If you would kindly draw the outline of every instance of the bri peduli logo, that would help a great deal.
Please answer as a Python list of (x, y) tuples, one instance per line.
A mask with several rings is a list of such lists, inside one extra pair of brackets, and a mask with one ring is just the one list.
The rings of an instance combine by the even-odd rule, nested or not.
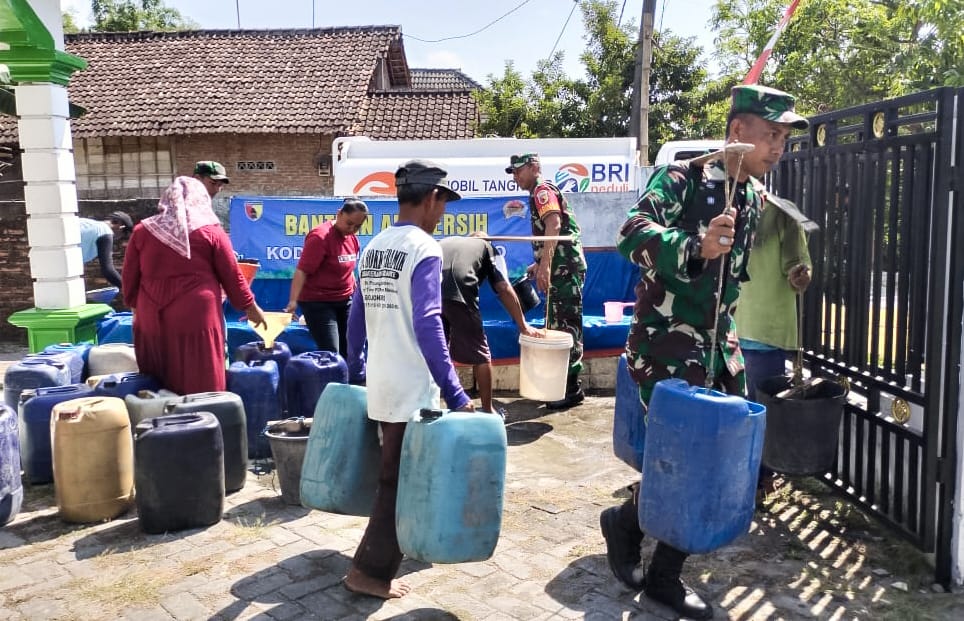
[(560, 166), (554, 177), (555, 184), (562, 192), (584, 192), (588, 189), (590, 182), (588, 169), (585, 165), (577, 163), (568, 163)]
[(244, 212), (248, 219), (252, 221), (258, 221), (262, 217), (263, 211), (263, 203), (259, 202), (244, 202)]

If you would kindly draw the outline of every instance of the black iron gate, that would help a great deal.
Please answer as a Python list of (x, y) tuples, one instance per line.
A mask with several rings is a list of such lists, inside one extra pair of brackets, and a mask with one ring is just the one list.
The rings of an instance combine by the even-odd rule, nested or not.
[(964, 89), (942, 89), (813, 116), (808, 135), (793, 138), (771, 181), (778, 194), (795, 200), (822, 229), (810, 241), (815, 280), (804, 297), (804, 345), (808, 365), (814, 374), (835, 376), (851, 386), (851, 396), (842, 424), (836, 468), (823, 477), (826, 483), (936, 557), (936, 580), (946, 585), (950, 581), (952, 512), (955, 476), (964, 268), (964, 203), (960, 179), (964, 173)]

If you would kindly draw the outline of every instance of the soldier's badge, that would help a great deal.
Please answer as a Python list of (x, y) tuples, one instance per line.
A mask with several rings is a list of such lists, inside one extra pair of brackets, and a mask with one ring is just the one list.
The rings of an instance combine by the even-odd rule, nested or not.
[(535, 195), (535, 201), (538, 206), (544, 206), (549, 204), (550, 200), (550, 193), (548, 189), (543, 189), (538, 191)]

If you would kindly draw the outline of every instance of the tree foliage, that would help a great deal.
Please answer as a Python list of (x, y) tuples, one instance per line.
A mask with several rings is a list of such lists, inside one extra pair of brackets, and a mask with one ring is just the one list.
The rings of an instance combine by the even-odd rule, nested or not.
[[(587, 45), (580, 58), (586, 73), (585, 79), (571, 79), (562, 70), (562, 53), (538, 62), (537, 68), (527, 81), (508, 61), (502, 76), (489, 75), (487, 89), (478, 95), (483, 117), (480, 133), (521, 137), (618, 137), (634, 134), (631, 125), (638, 29), (634, 23), (617, 24), (619, 4), (616, 0), (589, 0), (581, 4)], [(652, 157), (660, 144), (668, 140), (722, 134), (723, 115), (707, 113), (714, 101), (725, 100), (727, 93), (707, 83), (707, 71), (699, 63), (700, 49), (692, 39), (685, 39), (666, 31), (656, 34), (650, 83), (649, 139)]]
[(170, 31), (196, 28), (197, 24), (186, 18), (176, 9), (168, 7), (160, 0), (91, 0), (91, 4), (94, 21), (91, 30), (97, 32), (115, 32), (149, 30), (154, 31)]
[[(964, 15), (959, 0), (804, 0), (774, 48), (761, 82), (797, 94), (804, 113), (844, 107), (941, 86), (964, 84)], [(735, 80), (742, 78), (765, 45), (787, 4), (786, 0), (717, 0), (711, 21), (713, 28), (719, 33), (717, 57), (726, 74)]]

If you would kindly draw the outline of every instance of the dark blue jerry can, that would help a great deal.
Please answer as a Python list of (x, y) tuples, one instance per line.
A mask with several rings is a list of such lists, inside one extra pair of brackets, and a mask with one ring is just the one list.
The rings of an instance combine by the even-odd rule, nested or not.
[(627, 357), (624, 353), (618, 360), (616, 373), (615, 404), (613, 428), (613, 448), (615, 456), (637, 471), (641, 471), (645, 446), (646, 428), (645, 411), (640, 398), (638, 386), (629, 373)]
[(248, 463), (246, 420), (243, 402), (239, 396), (231, 392), (221, 391), (188, 394), (169, 402), (165, 407), (165, 415), (198, 412), (209, 412), (218, 419), (223, 440), (224, 487), (226, 494), (241, 490), (246, 482)]
[(145, 533), (159, 533), (208, 526), (221, 520), (225, 496), (223, 450), (223, 438), (218, 420), (210, 412), (196, 412), (152, 418), (140, 422), (135, 430), (134, 440), (136, 501), (140, 526)]
[(21, 458), (25, 479), (32, 484), (41, 484), (53, 482), (52, 448), (51, 441), (51, 413), (54, 406), (65, 401), (93, 396), (93, 389), (84, 383), (75, 385), (44, 387), (28, 389), (23, 392), (19, 408), (19, 431)]
[(381, 455), (377, 422), (367, 418), (367, 388), (332, 382), (326, 387), (317, 403), (302, 466), (300, 485), (300, 499), (303, 506), (325, 511), (350, 515), (369, 516), (373, 505), (379, 474)]
[(286, 366), (283, 381), (286, 407), (288, 417), (312, 417), (318, 400), (324, 389), (329, 383), (348, 384), (348, 371), (346, 362), (337, 353), (325, 351), (312, 351), (293, 356)]
[(77, 384), (82, 382), (84, 378), (85, 361), (81, 353), (75, 350), (47, 351), (28, 355), (24, 359), (48, 359), (64, 363), (68, 367), (70, 376), (69, 381), (70, 384)]
[(7, 524), (15, 518), (19, 512), (22, 504), (23, 494), (21, 475), (21, 461), (19, 444), (17, 415), (5, 405), (0, 404), (0, 526)]
[(62, 386), (70, 384), (70, 370), (64, 362), (43, 357), (35, 358), (27, 357), (9, 366), (4, 375), (4, 403), (13, 410), (17, 410), (19, 404), (21, 390), (55, 386)]
[(71, 383), (79, 383), (85, 380), (87, 376), (87, 363), (90, 350), (93, 346), (93, 343), (87, 341), (79, 343), (61, 343), (51, 344), (43, 349), (43, 353), (72, 352), (80, 356), (82, 364), (81, 369), (81, 376), (79, 380), (75, 381), (73, 379), (74, 375), (72, 370), (72, 379)]
[(244, 405), (249, 459), (259, 459), (271, 457), (271, 450), (267, 438), (262, 434), (269, 420), (278, 420), (282, 418), (282, 413), (279, 395), (280, 377), (277, 363), (272, 360), (253, 360), (246, 362), (233, 362), (227, 372), (227, 390), (240, 396)]
[(134, 395), (142, 391), (148, 391), (153, 392), (161, 389), (160, 383), (152, 376), (136, 372), (122, 372), (102, 376), (94, 387), (94, 395), (99, 396), (109, 396), (123, 399), (128, 395)]
[(765, 432), (765, 407), (739, 397), (689, 385), (683, 379), (670, 379), (657, 382), (650, 402), (639, 501), (639, 524), (645, 533), (686, 553), (705, 553), (722, 547), (748, 531), (754, 511), (754, 501)]
[(408, 424), (402, 446), (396, 509), (396, 526), (400, 550), (407, 556), (428, 563), (456, 563), (480, 561), (490, 558), (497, 544), (501, 528), (507, 445), (505, 426), (500, 416), (482, 412), (453, 412), (441, 410), (422, 410), (422, 417)]
[(283, 377), (285, 368), (292, 355), (291, 350), (285, 342), (276, 341), (270, 349), (265, 347), (264, 341), (259, 340), (247, 343), (240, 346), (234, 351), (233, 357), (233, 361), (248, 362), (254, 360), (274, 360), (278, 367), (279, 375)]

